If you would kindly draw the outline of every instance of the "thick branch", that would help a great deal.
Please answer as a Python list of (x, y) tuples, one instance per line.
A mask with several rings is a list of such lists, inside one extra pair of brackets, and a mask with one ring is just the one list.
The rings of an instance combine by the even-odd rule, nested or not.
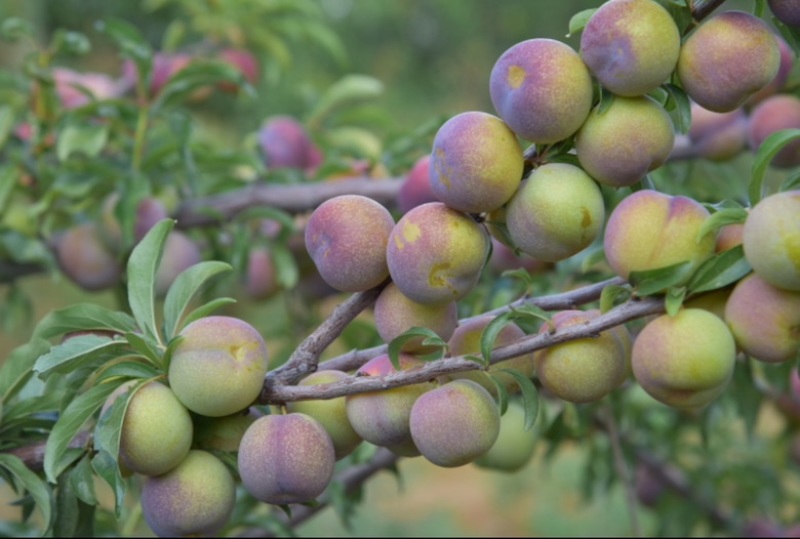
[[(547, 311), (574, 309), (599, 298), (604, 288), (610, 285), (620, 285), (626, 282), (622, 279), (617, 277), (590, 285), (568, 292), (538, 297), (524, 297), (505, 306), (471, 317), (460, 320), (458, 324), (463, 324), (481, 316), (490, 315), (499, 315), (512, 309), (523, 307), (527, 305), (532, 305)], [(388, 351), (388, 346), (384, 344), (373, 348), (352, 351), (326, 361), (319, 365), (320, 370), (335, 370), (350, 371), (358, 368), (370, 359)]]
[[(396, 373), (383, 377), (353, 376), (340, 382), (308, 386), (269, 385), (262, 393), (262, 403), (279, 404), (292, 401), (322, 399), (329, 399), (353, 394), (374, 391), (380, 391), (399, 386), (430, 381), (442, 375), (477, 369), (476, 363), (462, 355), (428, 362), (422, 367)], [(600, 332), (640, 317), (664, 312), (664, 301), (660, 298), (648, 298), (643, 300), (631, 301), (619, 306), (604, 314), (583, 324), (567, 327), (553, 333), (544, 333), (527, 336), (513, 343), (495, 349), (490, 358), (490, 364), (496, 363), (558, 344), (576, 339), (596, 337)]]

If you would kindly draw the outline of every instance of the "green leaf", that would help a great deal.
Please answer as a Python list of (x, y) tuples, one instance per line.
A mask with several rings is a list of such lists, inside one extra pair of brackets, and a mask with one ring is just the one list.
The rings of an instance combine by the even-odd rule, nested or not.
[(224, 306), (236, 303), (236, 299), (225, 297), (212, 300), (190, 312), (185, 318), (183, 322), (184, 327), (194, 321), (207, 316)]
[(422, 344), (426, 346), (433, 346), (441, 348), (439, 351), (442, 355), (447, 348), (447, 343), (437, 334), (433, 331), (427, 328), (415, 326), (407, 330), (393, 339), (388, 345), (388, 354), (391, 362), (396, 371), (400, 371), (399, 355), (403, 347), (407, 342), (418, 339), (422, 336)]
[[(786, 191), (795, 190), (800, 188), (800, 170), (788, 174), (786, 179), (781, 185), (779, 190), (782, 192)], [(2, 208), (2, 204), (0, 201), (0, 208)]]
[(88, 334), (69, 338), (64, 343), (52, 347), (49, 352), (39, 357), (34, 365), (34, 370), (43, 378), (55, 373), (70, 373), (81, 366), (85, 366), (96, 361), (103, 361), (127, 355), (129, 349), (126, 341), (119, 339), (111, 339), (110, 337)]
[(122, 477), (119, 467), (115, 458), (110, 455), (107, 451), (100, 451), (92, 458), (92, 466), (96, 474), (110, 486), (114, 494), (115, 500), (115, 515), (118, 520), (121, 517), (123, 504), (127, 486), (125, 481)]
[[(15, 120), (14, 116), (14, 112), (12, 108), (8, 106), (2, 106), (0, 109), (0, 149), (3, 148), (14, 125)], [(0, 211), (4, 206), (3, 197), (0, 193)], [(16, 172), (13, 168), (8, 167), (12, 173)], [(4, 190), (4, 186), (0, 185), (0, 191)], [(6, 174), (5, 170), (2, 174)], [(14, 186), (13, 182), (10, 186)]]
[(495, 342), (498, 336), (506, 326), (512, 323), (516, 320), (533, 320), (537, 321), (550, 319), (550, 315), (540, 308), (532, 305), (528, 305), (518, 308), (513, 308), (509, 311), (496, 316), (484, 329), (481, 335), (480, 346), (481, 353), (484, 363), (488, 365), (490, 361), (491, 354), (495, 347)]
[(110, 393), (114, 391), (122, 382), (120, 379), (119, 383), (111, 381), (93, 387), (70, 402), (61, 414), (49, 436), (45, 447), (44, 464), (44, 470), (48, 481), (55, 484), (62, 458), (69, 447), (70, 443), (84, 424), (101, 406)]
[(599, 103), (597, 107), (593, 113), (599, 116), (605, 113), (614, 101), (615, 95), (610, 91), (601, 86), (600, 89), (600, 99)]
[(501, 417), (506, 413), (508, 406), (508, 392), (506, 388), (506, 380), (494, 374), (487, 371), (490, 380), (494, 383), (496, 390), (496, 398)]
[(106, 34), (115, 44), (120, 50), (122, 56), (133, 60), (137, 67), (140, 79), (144, 81), (148, 81), (151, 73), (153, 52), (152, 48), (139, 30), (131, 24), (119, 19), (110, 19), (96, 23), (96, 29), (100, 32)]
[(371, 76), (350, 73), (331, 85), (328, 89), (319, 99), (309, 115), (308, 123), (318, 123), (335, 110), (349, 105), (378, 97), (384, 92), (384, 86), (382, 82)]
[(691, 123), (691, 103), (689, 98), (683, 89), (675, 85), (667, 83), (662, 86), (668, 93), (669, 97), (665, 105), (665, 108), (670, 116), (677, 132), (681, 134), (688, 133)]
[(665, 299), (665, 310), (669, 316), (673, 316), (677, 315), (681, 308), (687, 292), (686, 287), (673, 287), (668, 290)]
[(0, 35), (5, 40), (13, 42), (25, 37), (34, 37), (36, 33), (32, 24), (24, 19), (15, 17), (11, 17), (4, 20), (0, 26)]
[(762, 142), (758, 149), (754, 160), (751, 179), (748, 190), (748, 193), (751, 206), (755, 206), (760, 201), (764, 194), (763, 189), (764, 176), (770, 163), (780, 150), (793, 141), (800, 139), (800, 129), (785, 129), (771, 134)]
[(125, 334), (125, 338), (132, 348), (142, 356), (150, 361), (153, 365), (160, 366), (162, 363), (162, 354), (158, 346), (154, 341), (146, 336), (131, 332)]
[(531, 430), (535, 424), (539, 413), (539, 393), (531, 379), (515, 369), (501, 369), (497, 371), (507, 374), (514, 378), (520, 389), (523, 400), (523, 405), (525, 409), (525, 413), (524, 430)]
[(227, 263), (215, 261), (206, 261), (195, 265), (182, 272), (174, 281), (167, 293), (164, 305), (164, 332), (165, 338), (168, 342), (180, 329), (179, 324), (190, 303), (197, 294), (202, 291), (213, 277), (221, 273), (230, 271), (232, 267)]
[(91, 49), (91, 44), (89, 40), (84, 34), (77, 32), (58, 29), (54, 35), (51, 48), (56, 52), (62, 52), (75, 55), (82, 55), (88, 53)]
[(162, 372), (149, 363), (144, 362), (131, 359), (114, 364), (102, 371), (97, 378), (97, 383), (114, 378), (153, 378), (159, 376)]
[(572, 16), (569, 22), (568, 29), (568, 33), (565, 37), (569, 38), (582, 32), (592, 15), (596, 12), (598, 8), (591, 8), (580, 11)]
[(15, 455), (0, 453), (0, 468), (7, 470), (15, 478), (16, 482), (30, 494), (41, 513), (46, 529), (49, 529), (52, 521), (52, 500), (50, 491), (45, 482), (40, 479), (34, 472), (27, 468), (21, 459)]
[(753, 10), (753, 14), (758, 18), (763, 18), (765, 13), (766, 7), (766, 0), (755, 0)]
[(253, 94), (253, 90), (240, 70), (226, 62), (215, 60), (195, 59), (185, 67), (172, 75), (160, 91), (157, 99), (153, 105), (153, 110), (158, 110), (166, 105), (184, 101), (196, 91), (203, 88), (212, 87), (221, 82), (230, 82), (243, 89), (248, 93)]
[(699, 243), (708, 233), (715, 233), (725, 226), (732, 224), (737, 224), (744, 223), (747, 218), (748, 214), (747, 210), (743, 208), (730, 208), (717, 211), (713, 213), (706, 219), (698, 232), (696, 240)]
[(156, 224), (134, 248), (130, 256), (127, 267), (128, 283), (128, 301), (134, 317), (141, 328), (158, 342), (162, 342), (156, 325), (155, 306), (155, 285), (156, 275), (162, 256), (166, 240), (175, 223), (174, 219), (163, 219)]
[(136, 324), (132, 317), (125, 313), (114, 311), (93, 303), (80, 303), (50, 312), (41, 319), (34, 331), (34, 338), (49, 339), (73, 332), (98, 330), (118, 332), (122, 334), (136, 330)]
[(629, 276), (629, 281), (636, 291), (639, 296), (648, 296), (665, 292), (668, 288), (682, 284), (689, 276), (694, 265), (687, 261), (664, 267), (652, 270), (631, 272)]
[(744, 254), (743, 247), (739, 245), (728, 250), (718, 253), (706, 261), (694, 272), (687, 285), (688, 290), (691, 295), (718, 289), (737, 281), (749, 273), (752, 269)]
[(0, 366), (0, 402), (7, 402), (22, 389), (32, 376), (35, 363), (40, 356), (47, 353), (51, 346), (49, 342), (34, 337), (31, 341), (14, 349), (7, 355)]
[(627, 301), (631, 298), (633, 292), (631, 287), (628, 285), (615, 285), (611, 284), (603, 288), (600, 298), (600, 309), (603, 314), (607, 312), (616, 306)]
[(69, 473), (69, 482), (77, 497), (84, 502), (90, 505), (96, 505), (99, 503), (95, 492), (93, 471), (91, 465), (91, 460), (89, 455), (85, 455)]
[(56, 152), (59, 160), (63, 162), (67, 160), (72, 154), (80, 152), (91, 158), (96, 157), (105, 146), (107, 142), (108, 138), (109, 129), (107, 125), (84, 124), (69, 124), (58, 134)]

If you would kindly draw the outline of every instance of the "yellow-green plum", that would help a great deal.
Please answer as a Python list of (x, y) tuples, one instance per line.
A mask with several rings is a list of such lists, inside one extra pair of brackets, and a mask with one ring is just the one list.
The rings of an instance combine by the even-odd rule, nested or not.
[(691, 126), (688, 134), (694, 155), (714, 161), (725, 161), (731, 159), (739, 154), (747, 147), (748, 119), (746, 113), (741, 107), (729, 112), (721, 113), (708, 110), (693, 102), (691, 106)]
[(593, 92), (591, 77), (588, 69), (578, 54), (568, 45), (552, 39), (537, 38), (520, 42), (508, 49), (498, 58), (490, 73), (490, 98), (499, 116), (522, 138), (538, 144), (549, 144), (565, 139), (574, 134), (586, 119), (591, 108)]
[(335, 463), (335, 453), (332, 441), (324, 428), (318, 421), (307, 415), (299, 413), (290, 413), (285, 415), (269, 415), (260, 418), (249, 427), (242, 440), (238, 454), (238, 465), (243, 486), (249, 493), (262, 502), (279, 505), (312, 502), (326, 489), (332, 477)]
[(416, 161), (405, 178), (397, 193), (397, 202), (398, 208), (402, 214), (417, 206), (426, 203), (439, 201), (433, 191), (430, 181), (430, 168), (431, 154), (425, 154)]
[[(119, 462), (121, 470), (135, 472), (150, 476), (156, 476), (167, 472), (179, 464), (190, 451), (193, 434), (193, 424), (189, 413), (176, 397), (170, 388), (159, 382), (148, 382), (137, 389), (130, 398), (123, 420), (121, 431)], [(132, 383), (124, 384), (107, 399), (105, 408), (110, 407), (116, 399), (129, 390)]]
[(174, 230), (169, 233), (167, 237), (161, 262), (156, 273), (155, 290), (157, 295), (164, 296), (179, 274), (190, 267), (202, 261), (202, 254), (196, 243), (187, 235), (180, 231)]
[[(774, 133), (786, 129), (800, 129), (800, 98), (790, 94), (778, 94), (767, 98), (753, 108), (748, 125), (747, 138), (750, 149), (756, 152), (767, 138)], [(770, 162), (771, 166), (778, 168), (790, 168), (800, 164), (800, 141), (792, 141), (782, 147)]]
[(444, 467), (456, 467), (470, 463), (490, 449), (498, 438), (500, 427), (500, 415), (497, 405), (486, 389), (472, 380), (458, 379), (444, 384), (421, 395), (412, 406), (409, 420), (412, 439), (424, 458), (437, 465)]
[(774, 35), (765, 22), (752, 14), (740, 11), (724, 11), (702, 22), (689, 36), (682, 45), (677, 67), (677, 72), (684, 89), (690, 98), (705, 108), (717, 112), (729, 112), (742, 105), (752, 95), (770, 84), (777, 75), (780, 65), (780, 50)]
[(600, 8), (592, 14), (581, 35), (580, 54), (585, 63), (602, 85), (614, 93), (623, 96), (639, 96), (654, 90), (668, 79), (676, 67), (680, 51), (680, 33), (672, 17), (666, 9), (653, 0), (613, 0), (603, 3)]
[(386, 259), (392, 280), (405, 295), (416, 302), (428, 304), (457, 301), (466, 295), (476, 284), (488, 255), (490, 243), (488, 234), (485, 229), (469, 216), (440, 203), (433, 202), (417, 206), (404, 215), (391, 231), (386, 252)]
[[(294, 413), (303, 413), (317, 420), (327, 432), (330, 437), (334, 447), (336, 461), (348, 455), (362, 442), (362, 438), (356, 432), (351, 425), (347, 415), (345, 396), (332, 399), (295, 401), (286, 404), (287, 411)], [(333, 370), (322, 370), (311, 374), (302, 379), (297, 385), (307, 386), (339, 382), (351, 376), (343, 371)]]
[[(405, 296), (394, 283), (389, 283), (383, 290), (375, 301), (374, 314), (375, 326), (380, 337), (387, 343), (413, 327), (421, 327), (429, 329), (446, 342), (451, 337), (458, 324), (458, 312), (456, 302), (452, 302), (437, 304), (427, 304), (419, 303)], [(434, 348), (422, 346), (423, 336), (406, 341), (401, 350), (407, 353), (425, 353), (432, 352)]]
[(253, 422), (263, 415), (253, 407), (243, 412), (223, 417), (210, 417), (198, 415), (193, 416), (194, 433), (193, 440), (193, 447), (197, 449), (236, 452), (244, 433)]
[(313, 211), (306, 226), (304, 237), (306, 248), (321, 276), (332, 287), (343, 292), (365, 291), (382, 283), (389, 275), (386, 260), (386, 249), (388, 238), (395, 225), (394, 219), (386, 208), (372, 199), (359, 195), (341, 195), (325, 201)]
[(236, 499), (235, 482), (224, 463), (207, 451), (191, 450), (178, 466), (163, 475), (146, 478), (142, 484), (141, 499), (142, 513), (150, 529), (160, 537), (217, 536), (228, 522), (232, 513)]
[(724, 320), (725, 316), (725, 311), (727, 302), (733, 289), (733, 284), (725, 287), (698, 295), (684, 302), (685, 308), (696, 308), (703, 309), (715, 315)]
[(111, 288), (119, 283), (122, 272), (122, 267), (119, 261), (108, 246), (103, 241), (102, 236), (97, 226), (91, 223), (86, 223), (70, 228), (61, 235), (54, 239), (56, 260), (62, 272), (72, 281), (84, 290), (91, 291), (98, 291)]
[[(483, 332), (495, 317), (491, 315), (483, 315), (468, 320), (459, 325), (448, 342), (449, 350), (451, 356), (471, 354), (481, 356), (481, 340)], [(506, 373), (498, 372), (504, 369), (512, 369), (518, 371), (529, 378), (533, 375), (533, 354), (527, 354), (492, 365), (488, 368), (488, 373), (503, 384), (507, 391), (513, 392), (519, 389), (514, 377)], [(480, 384), (494, 396), (497, 391), (495, 385), (485, 371), (476, 370), (450, 374), (449, 379), (470, 379)], [(512, 322), (504, 326), (497, 336), (494, 343), (495, 347), (503, 346), (525, 337), (524, 331)]]
[(505, 204), (518, 188), (523, 172), (523, 151), (513, 131), (498, 117), (479, 111), (468, 111), (452, 117), (441, 126), (434, 139), (429, 168), (429, 179), (431, 188), (437, 199), (454, 209), (469, 213), (489, 212)]
[(788, 26), (798, 28), (800, 27), (800, 1), (796, 0), (768, 0), (768, 3), (770, 10), (779, 21)]
[(259, 395), (268, 366), (268, 353), (263, 338), (253, 326), (239, 319), (225, 316), (209, 316), (192, 322), (180, 332), (181, 340), (174, 349), (168, 372), (169, 382), (178, 399), (190, 410), (201, 415), (216, 417), (231, 415), (250, 406)]
[(634, 377), (647, 393), (657, 400), (669, 406), (681, 409), (691, 409), (702, 408), (721, 395), (732, 377), (735, 362), (736, 348), (733, 337), (725, 322), (715, 315), (703, 309), (684, 308), (674, 316), (662, 315), (648, 322), (636, 338), (633, 345), (632, 362)]
[(538, 437), (535, 429), (524, 430), (525, 420), (525, 411), (523, 405), (516, 401), (510, 401), (507, 408), (500, 420), (500, 428), (498, 438), (489, 450), (474, 461), (475, 465), (481, 468), (509, 473), (519, 471), (532, 459)]
[[(615, 389), (624, 381), (626, 373), (626, 362), (624, 344), (616, 333), (608, 329), (595, 337), (581, 338), (559, 344), (537, 351), (534, 355), (536, 373), (543, 387), (555, 396), (566, 401), (576, 403), (584, 403), (597, 401)], [(569, 327), (584, 324), (599, 315), (599, 311), (566, 310), (556, 313), (550, 322), (556, 331)], [(540, 328), (540, 334), (551, 330), (547, 323)]]
[(649, 96), (633, 97), (615, 97), (607, 109), (601, 112), (598, 107), (591, 113), (576, 135), (575, 147), (580, 166), (599, 183), (614, 187), (631, 186), (645, 177), (647, 173), (661, 166), (666, 160), (673, 149), (675, 138), (673, 123), (664, 108)]
[(776, 287), (794, 291), (800, 291), (800, 190), (792, 190), (773, 194), (762, 199), (751, 210), (744, 224), (743, 237), (744, 254), (756, 273), (766, 281)]
[(790, 291), (774, 287), (761, 278), (756, 272), (738, 282), (731, 292), (725, 307), (724, 316), (739, 348), (753, 358), (770, 363), (778, 363), (796, 359), (800, 350), (800, 291)]
[(689, 261), (695, 268), (714, 253), (715, 237), (712, 233), (698, 238), (701, 226), (709, 216), (709, 212), (699, 203), (687, 197), (667, 195), (653, 190), (641, 190), (628, 196), (618, 204), (609, 217), (604, 238), (604, 247), (608, 263), (617, 274), (627, 279), (632, 271), (643, 271), (655, 269)]
[[(376, 445), (391, 448), (395, 446), (403, 447), (412, 442), (409, 426), (409, 418), (412, 406), (418, 397), (435, 386), (429, 383), (421, 383), (396, 387), (380, 391), (355, 394), (346, 396), (346, 406), (347, 416), (354, 430), (365, 440)], [(357, 370), (356, 376), (372, 376), (382, 377), (396, 372), (387, 354), (382, 354), (370, 360)], [(400, 354), (400, 368), (406, 370), (422, 366), (423, 362), (408, 354)]]
[(536, 259), (551, 262), (556, 262), (567, 258), (586, 248), (594, 241), (602, 227), (606, 215), (601, 191), (595, 181), (580, 168), (571, 164), (553, 163), (537, 167), (522, 184), (509, 202), (506, 209), (506, 225), (511, 238), (520, 250)]

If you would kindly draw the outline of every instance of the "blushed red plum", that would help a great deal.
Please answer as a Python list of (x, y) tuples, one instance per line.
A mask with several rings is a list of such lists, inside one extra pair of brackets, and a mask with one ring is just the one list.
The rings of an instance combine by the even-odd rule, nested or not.
[(171, 230), (167, 237), (161, 262), (156, 274), (155, 290), (157, 295), (164, 296), (179, 274), (190, 267), (202, 262), (202, 254), (197, 244), (184, 232), (177, 230)]
[(441, 126), (434, 139), (430, 163), (430, 185), (436, 197), (451, 208), (469, 213), (480, 213), (495, 210), (507, 202), (518, 188), (523, 172), (523, 151), (513, 132), (500, 118), (483, 112), (472, 111), (459, 114), (451, 118)]
[(769, 363), (779, 363), (795, 359), (800, 351), (800, 291), (790, 291), (774, 287), (762, 279), (756, 272), (738, 282), (731, 293), (725, 307), (724, 316), (738, 346), (743, 351), (754, 358)]
[(492, 254), (489, 263), (490, 268), (496, 272), (500, 273), (511, 270), (523, 269), (532, 274), (538, 274), (545, 273), (553, 268), (552, 263), (536, 259), (522, 252), (518, 256), (514, 250), (492, 236)]
[(169, 216), (166, 206), (158, 199), (154, 197), (147, 197), (139, 202), (136, 209), (136, 213), (134, 233), (134, 238), (136, 242), (141, 241), (150, 229), (156, 224)]
[(179, 400), (190, 410), (198, 414), (214, 417), (231, 415), (250, 406), (259, 395), (268, 366), (267, 348), (261, 335), (254, 327), (240, 319), (226, 316), (209, 316), (190, 323), (180, 333), (182, 339), (174, 348), (168, 374), (170, 384)]
[(241, 442), (238, 455), (238, 466), (244, 488), (257, 499), (266, 503), (279, 505), (310, 502), (316, 499), (327, 487), (333, 475), (335, 460), (334, 446), (324, 427), (316, 420), (307, 415), (299, 413), (290, 413), (285, 415), (269, 415), (260, 418), (249, 427)]
[(55, 248), (56, 260), (63, 273), (72, 281), (82, 288), (88, 291), (97, 291), (111, 288), (119, 283), (122, 273), (122, 267), (120, 262), (104, 242), (101, 233), (94, 223), (85, 223), (69, 229), (55, 239)]
[(259, 300), (267, 299), (275, 295), (280, 289), (280, 284), (278, 280), (276, 269), (270, 252), (267, 248), (255, 247), (249, 251), (248, 258), (248, 262), (245, 279), (245, 291), (248, 297), (252, 299)]
[[(753, 151), (757, 151), (766, 138), (775, 132), (786, 129), (800, 129), (800, 98), (790, 94), (778, 94), (767, 98), (754, 107), (751, 111), (747, 134), (749, 146)], [(790, 168), (800, 164), (800, 141), (793, 141), (785, 145), (770, 161), (770, 165), (777, 168)]]
[(712, 255), (715, 247), (715, 235), (709, 234), (698, 240), (699, 229), (710, 214), (700, 203), (682, 196), (672, 196), (651, 190), (641, 190), (628, 196), (620, 202), (612, 212), (607, 223), (604, 240), (605, 253), (609, 264), (617, 274), (627, 279), (632, 271), (651, 270), (687, 261), (696, 267)]
[(319, 164), (320, 156), (316, 147), (305, 127), (293, 117), (284, 115), (268, 117), (263, 123), (258, 133), (259, 144), (267, 166), (271, 169), (291, 168), (301, 170), (312, 169)]
[(165, 474), (155, 477), (148, 477), (142, 484), (141, 499), (142, 513), (150, 529), (160, 537), (206, 536), (210, 537), (217, 536), (230, 519), (236, 500), (235, 483), (228, 469), (217, 457), (206, 451), (192, 450), (178, 466)]
[(765, 87), (751, 96), (745, 103), (747, 107), (752, 108), (763, 100), (776, 94), (783, 90), (787, 82), (794, 65), (795, 59), (795, 54), (793, 50), (782, 37), (776, 35), (775, 37), (778, 43), (780, 54), (780, 66), (774, 79)]
[(614, 187), (631, 186), (644, 178), (647, 173), (661, 166), (667, 159), (673, 148), (675, 139), (673, 123), (664, 108), (648, 96), (633, 97), (615, 97), (607, 109), (601, 113), (597, 108), (591, 113), (575, 137), (575, 148), (581, 167), (598, 182)]
[(580, 168), (570, 164), (553, 163), (539, 166), (525, 179), (506, 207), (506, 223), (511, 239), (518, 248), (535, 259), (551, 262), (557, 262), (576, 254), (590, 245), (601, 230), (606, 215), (601, 191), (593, 179)]
[[(225, 48), (218, 53), (218, 58), (239, 70), (246, 80), (253, 85), (257, 84), (260, 76), (260, 66), (258, 61), (254, 55), (246, 50), (238, 48)], [(228, 82), (223, 82), (218, 85), (221, 90), (230, 93), (234, 93), (239, 89), (235, 84)]]
[(624, 96), (636, 96), (645, 94), (657, 88), (669, 78), (676, 66), (680, 51), (680, 33), (672, 17), (667, 10), (653, 0), (612, 0), (602, 4), (588, 21), (581, 35), (580, 53), (583, 60), (602, 85), (616, 94)]
[(468, 464), (491, 449), (498, 437), (500, 428), (500, 415), (497, 405), (486, 389), (472, 380), (461, 379), (448, 382), (423, 394), (415, 401), (410, 413), (409, 421), (412, 439), (422, 455), (431, 462), (441, 467), (455, 467)]
[[(374, 307), (375, 326), (381, 338), (387, 343), (413, 327), (423, 327), (431, 330), (446, 342), (451, 337), (458, 323), (458, 312), (456, 302), (437, 304), (423, 304), (412, 300), (403, 294), (394, 283), (389, 283), (377, 298)], [(401, 350), (407, 353), (426, 353), (433, 350), (422, 345), (423, 337), (419, 337), (406, 342)]]
[(488, 234), (484, 228), (467, 215), (452, 209), (441, 203), (428, 203), (414, 208), (402, 217), (391, 232), (386, 253), (386, 259), (392, 280), (407, 297), (419, 303), (447, 303), (461, 299), (476, 285), (487, 257), (490, 243)]
[(747, 147), (748, 117), (744, 110), (740, 108), (724, 113), (717, 113), (704, 108), (694, 102), (691, 106), (691, 126), (688, 134), (694, 154), (700, 157), (714, 161), (726, 161), (738, 155)]
[(418, 159), (409, 172), (399, 190), (397, 196), (397, 202), (401, 213), (405, 213), (415, 207), (425, 203), (439, 201), (432, 188), (430, 182), (430, 168), (431, 154), (426, 154)]
[(769, 9), (778, 20), (788, 26), (797, 28), (800, 27), (800, 1), (796, 0), (768, 0)]
[[(99, 73), (82, 73), (66, 68), (54, 68), (52, 72), (56, 93), (64, 109), (72, 109), (88, 104), (92, 99), (101, 100), (117, 97), (122, 93), (120, 87), (112, 77)], [(79, 87), (88, 91), (90, 95), (86, 95)]]
[(742, 237), (745, 256), (757, 274), (766, 281), (776, 287), (793, 291), (800, 291), (800, 189), (775, 193), (760, 200), (751, 210), (744, 224)]
[(537, 38), (518, 43), (504, 52), (495, 63), (490, 74), (490, 94), (495, 110), (517, 135), (524, 139), (539, 144), (553, 143), (565, 139), (575, 133), (587, 117), (591, 108), (593, 93), (591, 76), (588, 69), (578, 54), (570, 46), (556, 40)]
[[(677, 68), (677, 72), (684, 89), (690, 98), (705, 108), (717, 112), (729, 112), (744, 104), (747, 99), (770, 84), (777, 75), (780, 65), (780, 50), (774, 35), (765, 22), (752, 14), (740, 11), (725, 11), (705, 20), (691, 33), (682, 46)], [(714, 51), (714, 55), (707, 52)]]
[(395, 226), (394, 219), (387, 209), (372, 199), (359, 195), (342, 195), (327, 200), (315, 209), (307, 223), (304, 235), (306, 248), (321, 276), (329, 285), (343, 292), (365, 291), (382, 283), (389, 275), (386, 257), (387, 243)]

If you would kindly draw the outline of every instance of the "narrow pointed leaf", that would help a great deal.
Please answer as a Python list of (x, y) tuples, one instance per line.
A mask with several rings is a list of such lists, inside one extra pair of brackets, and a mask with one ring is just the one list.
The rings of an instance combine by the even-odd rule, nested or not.
[(512, 369), (501, 369), (499, 372), (505, 373), (513, 377), (520, 389), (523, 400), (523, 405), (525, 409), (525, 419), (524, 430), (528, 431), (534, 426), (538, 416), (539, 410), (539, 393), (532, 380), (519, 371)]
[(164, 306), (164, 334), (167, 341), (171, 339), (179, 330), (180, 321), (193, 298), (207, 285), (214, 276), (233, 269), (229, 264), (217, 261), (207, 261), (195, 265), (182, 272), (176, 279), (167, 293)]
[(52, 500), (50, 491), (45, 482), (26, 466), (20, 458), (14, 455), (0, 453), (0, 468), (5, 469), (13, 475), (17, 483), (23, 487), (30, 495), (39, 509), (47, 529), (49, 529), (52, 519)]

